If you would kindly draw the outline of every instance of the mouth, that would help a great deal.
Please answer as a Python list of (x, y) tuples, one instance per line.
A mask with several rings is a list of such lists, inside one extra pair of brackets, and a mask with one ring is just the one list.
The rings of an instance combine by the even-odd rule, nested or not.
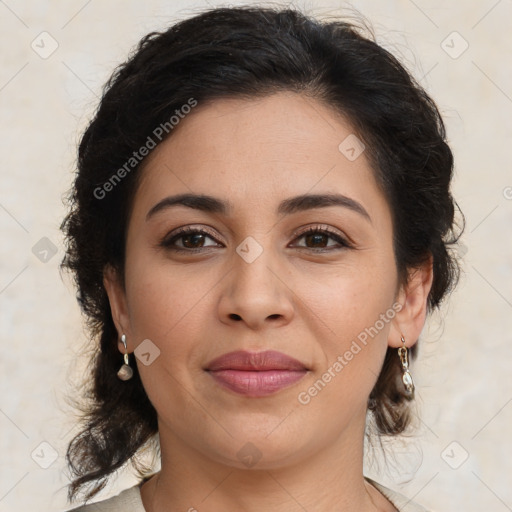
[(257, 397), (266, 396), (293, 385), (304, 377), (310, 371), (304, 364), (297, 360), (280, 352), (274, 351), (255, 352), (235, 351), (221, 356), (213, 360), (204, 368), (215, 381), (225, 388), (242, 395), (249, 397)]

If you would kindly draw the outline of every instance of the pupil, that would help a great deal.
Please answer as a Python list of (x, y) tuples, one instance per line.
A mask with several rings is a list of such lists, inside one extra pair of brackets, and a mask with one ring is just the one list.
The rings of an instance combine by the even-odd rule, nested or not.
[[(190, 247), (190, 245), (185, 241), (194, 238), (200, 237), (204, 237), (204, 235), (200, 234), (188, 234), (190, 235), (186, 235), (183, 239), (185, 248), (186, 247)], [(195, 247), (195, 243), (193, 241), (191, 245)]]
[[(312, 239), (314, 239), (313, 243), (321, 243), (323, 238), (325, 238), (326, 235), (316, 233), (318, 234), (313, 234), (307, 235), (308, 242), (309, 241)], [(324, 246), (326, 245), (324, 244), (323, 244)]]

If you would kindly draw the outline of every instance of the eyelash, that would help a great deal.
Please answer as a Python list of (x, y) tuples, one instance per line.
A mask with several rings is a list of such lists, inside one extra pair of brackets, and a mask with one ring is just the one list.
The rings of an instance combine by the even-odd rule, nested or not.
[[(205, 235), (216, 241), (214, 236), (210, 233), (202, 229), (187, 228), (181, 228), (170, 237), (166, 237), (160, 242), (160, 246), (172, 251), (184, 253), (196, 253), (214, 246), (192, 248), (187, 249), (174, 246), (174, 242), (188, 235), (199, 234)], [(337, 250), (351, 248), (352, 246), (349, 242), (337, 233), (332, 231), (328, 228), (322, 227), (312, 227), (304, 231), (294, 234), (294, 240), (312, 234), (320, 233), (328, 236), (340, 244), (340, 247), (311, 248), (300, 246), (301, 249), (308, 249), (316, 253), (322, 253), (329, 252), (333, 250)]]

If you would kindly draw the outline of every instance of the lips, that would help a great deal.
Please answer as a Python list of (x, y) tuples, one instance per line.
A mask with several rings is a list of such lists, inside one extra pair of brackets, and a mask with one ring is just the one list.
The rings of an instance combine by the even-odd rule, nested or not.
[(302, 379), (308, 373), (308, 368), (298, 360), (279, 352), (271, 351), (258, 352), (236, 351), (221, 356), (211, 361), (205, 369), (216, 382), (225, 388), (242, 395), (249, 397), (260, 397), (269, 395), (292, 385)]
[(207, 365), (206, 370), (210, 371), (227, 370), (254, 371), (285, 370), (294, 370), (298, 371), (307, 370), (306, 366), (297, 360), (280, 352), (274, 351), (255, 352), (241, 351), (235, 351), (223, 355), (213, 360)]

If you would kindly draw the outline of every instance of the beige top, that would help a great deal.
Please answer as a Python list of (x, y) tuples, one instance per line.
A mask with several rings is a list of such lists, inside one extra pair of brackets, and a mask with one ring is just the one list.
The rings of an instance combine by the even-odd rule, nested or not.
[[(118, 495), (103, 501), (94, 503), (70, 510), (69, 512), (145, 512), (140, 491), (141, 483), (123, 491)], [(401, 494), (385, 487), (366, 477), (364, 478), (381, 492), (397, 509), (400, 512), (432, 512), (413, 502)]]

